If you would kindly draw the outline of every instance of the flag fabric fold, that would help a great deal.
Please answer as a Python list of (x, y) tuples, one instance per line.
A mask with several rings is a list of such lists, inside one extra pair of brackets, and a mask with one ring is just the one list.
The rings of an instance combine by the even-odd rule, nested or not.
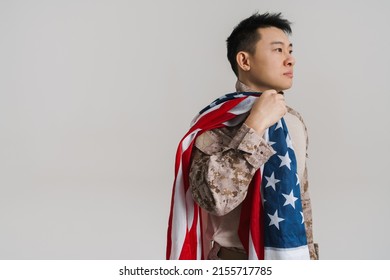
[[(285, 121), (282, 119), (266, 131), (265, 138), (276, 152), (255, 174), (248, 189), (248, 193), (242, 205), (240, 224), (238, 233), (244, 247), (250, 259), (309, 259), (300, 196), (300, 188), (297, 174), (296, 159)], [(177, 149), (175, 165), (175, 177), (173, 186), (167, 236), (166, 259), (205, 259), (202, 245), (201, 210), (197, 204), (193, 201), (189, 184), (189, 176), (191, 153), (197, 137), (206, 131), (227, 126), (236, 125), (244, 120), (260, 93), (246, 92), (237, 92), (224, 95), (216, 100), (199, 112), (192, 122), (191, 127), (181, 140)]]

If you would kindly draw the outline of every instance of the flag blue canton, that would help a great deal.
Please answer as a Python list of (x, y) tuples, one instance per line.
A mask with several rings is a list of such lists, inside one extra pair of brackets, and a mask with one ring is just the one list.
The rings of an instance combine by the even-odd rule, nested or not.
[(264, 208), (265, 232), (265, 247), (282, 248), (293, 248), (307, 245), (307, 242), (302, 209), (299, 178), (297, 172), (297, 162), (291, 140), (283, 117), (279, 122), (272, 126), (268, 130), (268, 143), (272, 146), (276, 153), (265, 163), (263, 170), (262, 188)]

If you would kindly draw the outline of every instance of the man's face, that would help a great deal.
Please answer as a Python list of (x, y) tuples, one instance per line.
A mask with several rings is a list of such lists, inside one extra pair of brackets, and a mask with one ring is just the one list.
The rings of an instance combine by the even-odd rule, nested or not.
[(250, 70), (245, 73), (249, 82), (254, 89), (261, 91), (272, 89), (279, 91), (288, 89), (292, 86), (293, 78), (293, 67), (295, 63), (295, 60), (292, 55), (292, 45), (289, 40), (287, 35), (280, 29), (273, 27), (263, 28), (258, 29), (261, 39), (256, 44), (256, 50), (253, 55), (249, 54)]

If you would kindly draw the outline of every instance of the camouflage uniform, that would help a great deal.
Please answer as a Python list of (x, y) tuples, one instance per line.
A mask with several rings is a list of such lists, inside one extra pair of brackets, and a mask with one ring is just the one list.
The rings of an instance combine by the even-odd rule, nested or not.
[[(251, 128), (243, 123), (233, 127), (226, 127), (205, 132), (197, 138), (193, 152), (190, 173), (190, 184), (194, 200), (205, 210), (209, 213), (206, 234), (209, 240), (217, 242), (218, 246), (228, 247), (241, 252), (243, 248), (237, 233), (242, 202), (246, 196), (248, 188), (254, 174), (275, 152), (269, 144)], [(306, 164), (308, 140), (306, 127), (301, 116), (295, 111), (288, 107), (288, 112), (285, 117), (297, 156), (298, 173), (301, 189), (301, 197), (308, 244), (311, 259), (318, 259), (318, 246), (313, 241), (311, 204), (308, 189), (307, 169)], [(253, 91), (237, 80), (236, 91)]]

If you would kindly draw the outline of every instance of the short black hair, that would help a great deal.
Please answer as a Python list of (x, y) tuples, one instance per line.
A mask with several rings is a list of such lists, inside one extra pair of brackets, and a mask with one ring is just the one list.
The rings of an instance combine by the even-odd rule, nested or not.
[(234, 29), (231, 34), (226, 40), (227, 44), (227, 56), (233, 70), (238, 78), (238, 66), (236, 60), (236, 56), (238, 52), (243, 51), (249, 52), (251, 54), (255, 54), (255, 46), (258, 40), (260, 40), (260, 35), (258, 31), (259, 28), (274, 27), (278, 28), (282, 30), (287, 34), (291, 34), (292, 32), (290, 25), (292, 23), (282, 17), (280, 13), (271, 13), (273, 14), (268, 13), (260, 14), (256, 13), (240, 22)]

